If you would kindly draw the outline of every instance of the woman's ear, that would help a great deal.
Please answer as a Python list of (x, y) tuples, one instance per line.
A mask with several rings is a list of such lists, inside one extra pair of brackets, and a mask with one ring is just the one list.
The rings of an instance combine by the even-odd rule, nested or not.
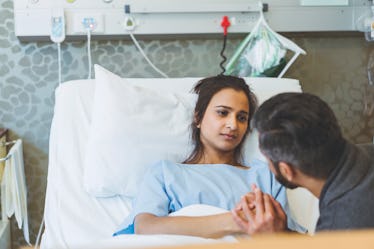
[(194, 118), (194, 123), (198, 129), (199, 127), (200, 129), (200, 125), (201, 126), (199, 122), (198, 121), (197, 114), (195, 111)]
[(279, 162), (278, 166), (279, 166), (280, 173), (289, 181), (291, 181), (295, 178), (296, 174), (294, 173), (296, 173), (293, 167), (288, 164), (284, 162)]

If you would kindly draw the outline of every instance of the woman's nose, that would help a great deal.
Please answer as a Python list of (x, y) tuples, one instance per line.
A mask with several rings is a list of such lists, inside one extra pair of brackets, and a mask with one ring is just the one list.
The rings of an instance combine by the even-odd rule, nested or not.
[(232, 129), (230, 130), (235, 130), (237, 127), (237, 122), (236, 117), (228, 117), (226, 121), (226, 127)]

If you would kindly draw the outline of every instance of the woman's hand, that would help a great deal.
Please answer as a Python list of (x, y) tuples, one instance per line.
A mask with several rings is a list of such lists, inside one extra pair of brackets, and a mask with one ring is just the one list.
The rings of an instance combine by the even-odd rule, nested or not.
[(281, 206), (279, 202), (278, 202), (271, 196), (262, 192), (256, 185), (252, 185), (252, 192), (242, 197), (241, 201), (238, 204), (232, 211), (233, 219), (243, 231), (250, 235), (262, 233), (268, 233), (284, 231), (286, 230), (287, 219), (286, 215)]

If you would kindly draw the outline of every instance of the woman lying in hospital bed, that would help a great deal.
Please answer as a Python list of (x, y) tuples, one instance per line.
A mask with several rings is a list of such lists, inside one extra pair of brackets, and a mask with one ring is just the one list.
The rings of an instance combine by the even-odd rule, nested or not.
[[(194, 113), (194, 119), (191, 125), (194, 148), (189, 157), (182, 164), (169, 161), (159, 161), (149, 168), (137, 195), (132, 211), (115, 234), (174, 234), (198, 236), (209, 238), (217, 238), (241, 232), (240, 228), (235, 223), (230, 212), (245, 194), (251, 190), (250, 185), (255, 184), (263, 191), (274, 197), (266, 201), (278, 201), (284, 209), (288, 211), (288, 206), (285, 188), (277, 182), (265, 163), (259, 160), (254, 160), (247, 165), (242, 159), (242, 149), (245, 138), (250, 131), (249, 125), (257, 105), (257, 99), (243, 79), (231, 76), (221, 75), (200, 80), (194, 88), (194, 92), (198, 95)], [(170, 216), (168, 215), (194, 204), (205, 204), (221, 208), (218, 214), (195, 217), (187, 216)], [(306, 231), (290, 218), (287, 223), (289, 229), (301, 232)]]
[[(145, 173), (154, 163), (161, 159), (176, 162), (184, 162), (194, 148), (191, 142), (190, 127), (193, 116), (197, 95), (189, 92), (201, 78), (139, 79), (122, 78), (96, 64), (95, 69), (95, 80), (76, 80), (64, 83), (56, 91), (56, 102), (51, 130), (47, 187), (44, 220), (45, 226), (41, 242), (41, 249), (70, 248), (113, 249), (200, 243), (215, 243), (223, 239), (210, 239), (194, 236), (170, 234), (144, 235), (124, 234), (120, 236), (113, 236), (114, 232), (124, 228), (121, 223), (134, 210), (133, 201), (138, 195), (140, 182), (144, 179)], [(199, 190), (213, 196), (213, 191), (228, 195), (234, 193), (231, 200), (218, 199), (226, 204), (220, 204), (223, 208), (199, 204), (184, 207), (169, 215), (190, 216), (204, 216), (227, 212), (235, 205), (241, 194), (250, 191), (251, 182), (257, 183), (262, 189), (265, 182), (272, 193), (276, 191), (276, 184), (272, 182), (273, 178), (258, 177), (253, 181), (246, 180), (244, 185), (245, 190), (232, 188), (236, 182), (221, 174), (217, 185), (207, 186), (216, 179), (199, 174), (206, 186)], [(287, 192), (289, 210), (286, 214), (308, 229), (309, 234), (313, 233), (318, 215), (318, 200), (305, 190), (299, 189)], [(227, 168), (227, 171), (236, 171), (251, 174), (256, 171), (256, 163), (247, 163), (263, 158), (258, 148), (257, 135), (255, 130), (246, 136), (243, 146), (243, 165), (250, 166), (249, 171), (231, 166), (208, 165), (195, 165), (186, 164), (178, 166), (175, 176), (179, 177), (190, 168), (209, 168), (209, 174), (215, 174), (216, 168)], [(257, 97), (259, 103), (280, 92), (301, 92), (301, 87), (298, 81), (293, 79), (257, 78), (247, 78), (247, 82)], [(188, 179), (185, 189), (176, 194), (189, 197), (192, 193), (193, 182)], [(224, 236), (225, 241), (237, 241), (231, 236)], [(283, 189), (277, 199), (284, 193)], [(226, 184), (224, 188), (219, 184)], [(148, 206), (153, 204), (147, 201)]]

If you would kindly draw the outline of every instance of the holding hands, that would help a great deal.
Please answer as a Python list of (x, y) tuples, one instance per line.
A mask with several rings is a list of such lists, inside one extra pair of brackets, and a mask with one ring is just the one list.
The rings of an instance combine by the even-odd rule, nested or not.
[(237, 224), (242, 230), (244, 232), (250, 235), (262, 233), (270, 233), (279, 232), (287, 230), (287, 217), (280, 204), (271, 195), (264, 193), (254, 184), (252, 186), (252, 192), (246, 194), (232, 211), (232, 215), (234, 220)]

